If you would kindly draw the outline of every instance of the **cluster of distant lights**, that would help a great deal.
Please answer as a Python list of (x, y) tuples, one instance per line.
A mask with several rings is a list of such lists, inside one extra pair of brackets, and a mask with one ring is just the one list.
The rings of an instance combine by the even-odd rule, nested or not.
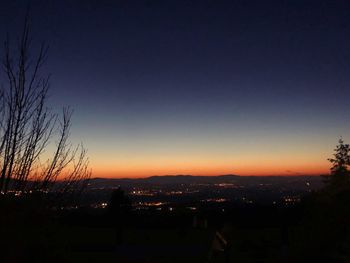
[(141, 206), (152, 207), (157, 207), (162, 206), (168, 204), (165, 202), (139, 202), (135, 205)]
[(233, 183), (217, 183), (219, 184), (214, 184), (214, 186), (222, 188), (244, 188), (244, 186), (240, 186)]
[[(170, 211), (170, 212), (175, 210), (175, 208), (167, 205), (169, 205), (169, 203), (165, 202), (140, 202), (133, 204), (134, 211), (135, 210), (147, 210), (151, 208), (155, 208), (155, 210), (160, 211)], [(91, 208), (98, 209), (104, 209), (108, 207), (108, 203), (104, 202), (100, 202), (102, 203), (98, 203), (91, 205)], [(192, 211), (196, 211), (197, 209), (198, 208), (193, 206), (189, 206), (185, 208)], [(73, 207), (68, 207), (64, 208), (69, 210), (71, 209), (75, 209), (79, 208), (75, 206)]]
[[(32, 194), (33, 192), (32, 190), (26, 191), (10, 190), (9, 189), (6, 193), (3, 191), (0, 192), (1, 196), (2, 195), (8, 194), (13, 195), (17, 197), (27, 194)], [(37, 192), (45, 193), (46, 194), (50, 192), (48, 190), (44, 190), (40, 189), (34, 192), (38, 193)]]
[[(151, 208), (153, 208), (158, 211), (174, 211), (175, 209), (174, 207), (168, 206), (170, 204), (167, 202), (138, 202), (134, 204), (133, 205), (134, 210), (148, 210)], [(298, 196), (287, 196), (282, 199), (282, 202), (286, 205), (292, 205), (297, 203), (301, 201), (301, 198)], [(223, 203), (228, 202), (231, 200), (224, 198), (207, 198), (209, 199), (204, 199), (200, 201), (202, 202), (213, 203)], [(98, 209), (104, 209), (108, 207), (108, 203), (106, 202), (100, 202), (102, 203), (93, 204), (92, 203), (91, 208)], [(252, 204), (255, 202), (252, 200), (250, 200), (245, 197), (240, 198), (244, 203), (248, 204)], [(185, 208), (191, 211), (196, 211), (198, 207), (192, 206), (188, 206)], [(70, 206), (68, 207), (61, 207), (61, 209), (65, 209), (69, 210), (78, 208), (78, 206)], [(278, 203), (275, 201), (271, 203), (275, 205)], [(222, 211), (226, 211), (223, 208)]]
[[(157, 201), (159, 202), (138, 202), (132, 205), (135, 210), (147, 210), (151, 208), (154, 208), (159, 211), (174, 211), (175, 209), (174, 207), (170, 207), (168, 202), (163, 202)], [(292, 205), (297, 203), (301, 201), (301, 198), (298, 196), (287, 196), (282, 199), (282, 202), (286, 205)], [(207, 198), (209, 199), (204, 199), (200, 201), (202, 202), (215, 203), (223, 203), (228, 202), (231, 200), (224, 198)], [(91, 205), (92, 208), (97, 209), (104, 209), (108, 207), (108, 203), (106, 202), (103, 202)], [(250, 200), (245, 197), (242, 197), (241, 200), (245, 203), (250, 204), (254, 204), (253, 200)], [(192, 211), (197, 211), (197, 207), (193, 206), (189, 206), (185, 208)], [(79, 207), (75, 206), (69, 206), (71, 207), (60, 208), (63, 209), (76, 209)], [(271, 203), (275, 205), (278, 203), (275, 201)]]
[(131, 195), (138, 196), (152, 196), (156, 195), (148, 190), (132, 190), (134, 191), (130, 192)]
[(204, 199), (200, 201), (203, 202), (210, 202), (219, 203), (223, 203), (229, 201), (228, 199), (224, 198), (207, 198), (209, 199)]
[[(174, 208), (167, 206), (170, 204), (167, 202), (163, 202), (157, 201), (159, 202), (139, 202), (132, 205), (135, 210), (147, 210), (151, 208), (154, 208), (159, 211), (174, 211)], [(301, 200), (300, 196), (286, 196), (282, 198), (282, 202), (286, 205), (292, 205), (300, 202)], [(137, 196), (155, 196), (156, 194), (155, 192), (148, 190), (132, 190), (129, 194)], [(200, 200), (200, 202), (211, 203), (223, 203), (228, 202), (231, 200), (226, 198), (208, 198)], [(11, 190), (7, 193), (18, 197), (24, 194), (31, 194), (33, 191), (21, 191)], [(108, 207), (108, 202), (102, 202), (100, 203), (96, 203), (91, 205), (90, 207), (96, 209), (104, 209)], [(181, 195), (185, 193), (185, 192), (179, 190), (177, 191), (172, 190), (174, 191), (165, 192), (166, 195)], [(247, 204), (252, 204), (255, 202), (245, 197), (240, 197), (241, 201)], [(225, 187), (232, 187), (234, 184), (228, 184), (224, 183), (222, 184), (217, 184), (216, 186), (227, 188)], [(77, 206), (68, 206), (66, 207), (61, 207), (60, 210), (67, 209), (65, 210), (77, 209)], [(186, 209), (193, 211), (197, 210), (197, 207), (192, 206), (186, 207)], [(272, 204), (275, 205), (280, 202), (273, 201)], [(39, 190), (44, 193), (48, 193), (48, 191), (44, 190)], [(306, 185), (308, 186), (310, 185), (307, 181)], [(3, 195), (6, 193), (2, 192), (0, 193)]]
[(301, 200), (301, 198), (297, 196), (288, 196), (284, 198), (284, 202), (286, 205), (290, 204), (294, 204), (300, 202)]
[[(134, 189), (128, 193), (131, 195), (138, 196), (154, 196), (160, 193), (167, 195), (181, 195), (197, 192), (199, 191), (194, 191), (187, 188), (184, 191), (180, 190), (163, 191), (160, 189), (156, 191), (152, 190)], [(140, 202), (133, 204), (133, 209), (138, 210), (147, 210), (153, 208), (158, 211), (173, 211), (176, 209), (170, 206), (168, 202), (159, 202)], [(300, 196), (284, 196), (281, 201), (285, 205), (293, 205), (299, 203), (301, 200)], [(231, 201), (225, 198), (208, 198), (199, 201), (209, 203), (223, 203)], [(9, 190), (6, 194), (11, 194), (17, 197), (19, 197), (25, 194), (32, 194), (34, 191), (25, 191)], [(233, 183), (220, 183), (215, 185), (216, 187), (225, 188), (241, 188)], [(108, 203), (106, 202), (92, 204), (90, 207), (96, 209), (104, 209), (108, 207)], [(252, 204), (255, 202), (245, 197), (240, 197), (241, 201), (247, 204)], [(77, 209), (79, 206), (68, 206), (66, 207), (60, 207), (61, 210), (65, 209), (66, 210)], [(196, 211), (198, 207), (190, 206), (185, 208), (192, 211)], [(38, 190), (43, 193), (47, 193), (50, 191), (44, 190)], [(261, 186), (270, 186), (270, 184), (258, 184)], [(306, 181), (306, 186), (310, 187), (310, 183)], [(272, 204), (275, 205), (280, 202), (273, 201)], [(5, 193), (1, 190), (0, 194), (5, 196)], [(106, 188), (96, 188), (101, 190)]]
[(108, 203), (104, 202), (100, 203), (91, 205), (92, 208), (99, 209), (104, 209), (108, 207)]
[[(200, 192), (197, 190), (191, 190), (187, 188), (183, 190), (178, 190), (164, 191), (160, 189), (154, 190), (133, 188), (133, 189), (127, 193), (132, 196), (155, 196), (161, 193), (165, 195), (171, 196), (182, 195), (196, 192)], [(137, 202), (132, 205), (134, 210), (145, 210), (154, 209), (158, 211), (173, 211), (176, 209), (173, 207), (169, 207), (170, 203), (166, 202), (156, 201), (158, 202)], [(287, 205), (291, 205), (296, 204), (301, 201), (300, 196), (285, 196), (279, 201), (273, 201), (272, 204), (275, 205), (282, 202), (282, 204)], [(200, 202), (205, 203), (224, 203), (232, 201), (226, 198), (208, 198), (200, 200)], [(217, 187), (224, 188), (244, 188), (241, 186), (239, 186), (232, 183), (219, 183), (214, 185)], [(90, 207), (97, 209), (104, 209), (108, 207), (108, 202), (94, 203)], [(246, 197), (240, 197), (241, 202), (248, 204), (254, 204), (254, 201)], [(197, 210), (197, 207), (193, 206), (187, 206), (186, 209), (193, 211)], [(260, 184), (258, 185), (263, 187), (267, 186), (271, 186), (271, 184)], [(310, 186), (310, 182), (306, 182), (306, 186)], [(15, 195), (20, 195), (21, 193), (15, 192)], [(97, 188), (100, 190), (102, 188)]]
[(197, 193), (200, 191), (198, 190), (190, 190), (187, 188), (184, 190), (178, 190), (164, 191), (160, 189), (158, 190), (144, 190), (134, 189), (128, 193), (130, 194), (128, 195), (137, 196), (155, 196), (159, 194), (163, 194), (168, 196), (190, 194)]

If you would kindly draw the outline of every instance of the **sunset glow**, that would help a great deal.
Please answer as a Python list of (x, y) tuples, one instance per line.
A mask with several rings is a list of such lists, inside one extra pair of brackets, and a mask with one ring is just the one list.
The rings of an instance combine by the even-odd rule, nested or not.
[[(88, 150), (94, 177), (139, 177), (168, 174), (216, 175), (223, 174), (256, 175), (292, 175), (329, 173), (328, 160), (340, 136), (346, 141), (350, 139), (350, 108), (348, 104), (350, 81), (347, 64), (349, 41), (343, 37), (349, 35), (344, 26), (348, 13), (327, 9), (316, 3), (309, 8), (295, 2), (285, 14), (285, 1), (275, 2), (271, 8), (258, 2), (259, 9), (240, 3), (237, 7), (229, 2), (213, 6), (209, 3), (201, 4), (199, 13), (195, 4), (162, 3), (151, 8), (146, 4), (122, 4), (98, 5), (73, 3), (69, 7), (59, 2), (49, 3), (43, 2), (41, 8), (51, 15), (49, 19), (33, 13), (33, 38), (38, 41), (49, 39), (50, 53), (44, 73), (52, 73), (49, 103), (55, 111), (69, 104), (74, 110), (71, 138), (74, 145), (83, 142)], [(16, 5), (22, 5), (19, 1), (6, 7), (1, 22), (11, 32), (20, 32), (21, 24), (13, 20)], [(327, 19), (319, 17), (326, 12), (331, 12)], [(70, 8), (81, 11), (72, 13)]]

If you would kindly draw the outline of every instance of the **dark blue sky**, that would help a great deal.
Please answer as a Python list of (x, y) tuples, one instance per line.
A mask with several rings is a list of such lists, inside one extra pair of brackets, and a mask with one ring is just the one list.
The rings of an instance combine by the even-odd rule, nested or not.
[[(74, 140), (84, 140), (95, 160), (96, 167), (109, 166), (115, 175), (143, 174), (134, 167), (143, 167), (148, 173), (206, 171), (246, 171), (241, 166), (278, 162), (280, 154), (295, 158), (315, 154), (315, 158), (304, 164), (314, 167), (325, 166), (325, 158), (341, 134), (346, 139), (349, 134), (350, 56), (350, 1), (330, 0), (231, 1), (150, 1), (36, 1), (4, 0), (0, 9), (0, 40), (8, 31), (13, 39), (18, 35), (28, 1), (30, 3), (33, 37), (33, 45), (43, 40), (50, 44), (49, 58), (45, 70), (52, 73), (51, 103), (56, 106), (71, 105), (75, 110), (73, 133)], [(277, 171), (283, 172), (294, 167), (284, 166)], [(207, 160), (214, 160), (211, 167), (203, 165)], [(260, 157), (267, 152), (272, 156), (266, 160)], [(157, 166), (160, 157), (164, 165)], [(247, 147), (254, 156), (249, 157)]]

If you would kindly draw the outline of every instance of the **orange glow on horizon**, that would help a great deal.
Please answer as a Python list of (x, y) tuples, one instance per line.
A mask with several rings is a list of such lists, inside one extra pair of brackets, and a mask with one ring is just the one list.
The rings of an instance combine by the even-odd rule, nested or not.
[(306, 167), (300, 166), (294, 166), (294, 168), (289, 166), (284, 167), (280, 166), (272, 167), (248, 167), (237, 169), (225, 167), (199, 168), (167, 168), (160, 169), (143, 167), (131, 169), (95, 169), (91, 177), (120, 178), (143, 178), (151, 176), (174, 175), (182, 175), (205, 176), (213, 176), (229, 174), (233, 174), (243, 176), (283, 176), (316, 175), (329, 174), (329, 165), (321, 165), (317, 166), (310, 166)]
[(113, 139), (103, 144), (93, 141), (90, 159), (93, 172), (91, 177), (124, 178), (132, 178), (147, 177), (157, 175), (194, 175), (211, 176), (229, 174), (233, 174), (245, 176), (284, 175), (317, 175), (329, 173), (330, 165), (327, 159), (332, 155), (335, 143), (332, 138), (325, 136), (302, 136), (298, 133), (289, 131), (283, 136), (274, 132), (253, 132), (249, 135), (226, 131), (219, 136), (200, 132), (194, 134), (190, 133), (185, 136), (180, 132), (177, 134), (160, 132), (143, 135), (128, 140), (120, 138), (120, 141)]

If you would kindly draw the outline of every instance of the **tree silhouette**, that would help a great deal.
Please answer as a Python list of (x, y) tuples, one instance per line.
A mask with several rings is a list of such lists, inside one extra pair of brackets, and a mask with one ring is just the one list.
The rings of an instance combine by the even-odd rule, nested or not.
[[(47, 98), (50, 85), (50, 77), (40, 75), (41, 70), (47, 58), (48, 46), (43, 43), (38, 50), (37, 55), (30, 55), (35, 53), (31, 47), (30, 28), (27, 14), (25, 19), (23, 31), (17, 44), (12, 45), (8, 36), (5, 42), (4, 58), (2, 62), (5, 84), (0, 89), (0, 190), (3, 195), (14, 193), (21, 195), (37, 192), (45, 193), (49, 192), (67, 196), (81, 191), (90, 175), (87, 153), (82, 144), (74, 146), (69, 141), (72, 112), (71, 108), (64, 108), (62, 116), (51, 111), (47, 104)], [(49, 149), (53, 149), (51, 158)]]
[(343, 187), (348, 185), (350, 181), (350, 170), (349, 172), (348, 167), (350, 164), (350, 148), (349, 144), (345, 144), (343, 140), (344, 139), (339, 139), (339, 143), (338, 144), (334, 150), (335, 152), (333, 156), (335, 157), (327, 159), (331, 162), (332, 166), (330, 170), (331, 171), (330, 175), (326, 177), (326, 182), (330, 185), (334, 187)]
[(108, 208), (112, 223), (115, 229), (115, 235), (116, 243), (120, 245), (123, 241), (123, 228), (125, 227), (125, 223), (128, 217), (129, 213), (131, 209), (131, 202), (129, 198), (120, 187), (112, 192), (111, 198), (109, 203), (108, 204)]
[(109, 204), (108, 203), (108, 208), (110, 212), (114, 218), (118, 219), (120, 216), (125, 215), (130, 211), (131, 207), (131, 202), (129, 198), (120, 187), (112, 192), (111, 198)]
[(297, 258), (294, 262), (308, 262), (312, 261), (319, 262), (346, 262), (350, 257), (349, 249), (350, 245), (350, 230), (349, 226), (350, 216), (350, 208), (349, 204), (350, 200), (350, 173), (349, 169), (350, 159), (350, 146), (340, 139), (334, 151), (333, 157), (328, 159), (332, 165), (329, 175), (325, 177), (327, 185), (325, 188), (314, 192), (309, 196), (304, 198), (303, 205), (304, 216), (299, 233), (294, 236), (295, 240), (294, 247)]

